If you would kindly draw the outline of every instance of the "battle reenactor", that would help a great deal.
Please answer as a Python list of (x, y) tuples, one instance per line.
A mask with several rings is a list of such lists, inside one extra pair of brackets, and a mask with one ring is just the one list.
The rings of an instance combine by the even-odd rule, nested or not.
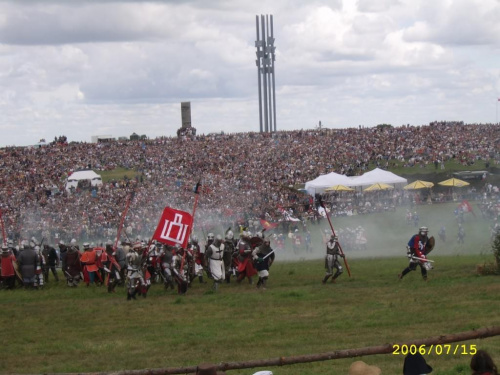
[(233, 273), (235, 273), (233, 258), (234, 260), (233, 255), (235, 255), (235, 250), (236, 246), (235, 245), (234, 234), (230, 227), (225, 235), (224, 248), (224, 256), (223, 256), (225, 271), (225, 277), (226, 283), (230, 283), (231, 275)]
[(164, 244), (160, 253), (158, 262), (161, 264), (161, 269), (165, 288), (174, 289), (174, 281), (172, 273), (172, 265), (173, 257), (172, 246)]
[(244, 231), (238, 242), (237, 246), (238, 254), (237, 261), (238, 271), (238, 275), (237, 282), (240, 283), (246, 276), (250, 285), (253, 283), (252, 277), (257, 273), (253, 265), (252, 254), (252, 249), (250, 240), (251, 238), (251, 232), (247, 231)]
[(127, 290), (127, 300), (136, 299), (136, 295), (139, 291), (145, 298), (146, 296), (147, 289), (145, 289), (145, 283), (142, 268), (142, 255), (139, 251), (141, 247), (140, 243), (133, 245), (131, 250), (127, 253), (126, 257), (127, 263), (127, 280), (126, 284)]
[(432, 269), (432, 264), (426, 259), (427, 255), (431, 252), (434, 247), (435, 243), (434, 237), (428, 237), (428, 227), (419, 227), (419, 233), (412, 236), (407, 245), (407, 255), (410, 260), (408, 267), (403, 270), (398, 276), (400, 280), (411, 271), (416, 271), (417, 265), (420, 267), (423, 280), (427, 282), (427, 271)]
[(186, 251), (182, 248), (180, 244), (176, 244), (174, 252), (172, 259), (172, 270), (174, 278), (178, 286), (178, 294), (182, 295), (186, 293), (189, 283), (189, 275), (188, 260), (186, 259), (188, 255)]
[(270, 238), (264, 238), (262, 245), (255, 248), (252, 255), (254, 260), (255, 266), (258, 272), (259, 280), (257, 284), (257, 288), (262, 287), (265, 291), (266, 287), (267, 281), (269, 277), (269, 270), (271, 266), (275, 259), (275, 255), (274, 250), (270, 247)]
[(49, 280), (49, 271), (51, 271), (57, 283), (59, 280), (57, 273), (56, 268), (59, 264), (59, 257), (55, 248), (48, 244), (43, 245), (44, 250), (42, 252), (46, 261), (44, 268), (44, 273), (45, 281), (48, 282)]
[(81, 255), (75, 240), (73, 239), (68, 247), (66, 257), (66, 266), (64, 270), (65, 275), (67, 280), (67, 285), (70, 287), (77, 287), (81, 279), (81, 268), (80, 257)]
[[(343, 273), (343, 269), (340, 263), (338, 258), (340, 257), (345, 258), (341, 250), (340, 245), (338, 242), (338, 237), (334, 235), (331, 235), (330, 239), (327, 243), (326, 250), (325, 264), (326, 274), (321, 283), (325, 284), (329, 278), (333, 275), (332, 282), (334, 283), (337, 278)], [(333, 274), (333, 269), (335, 268), (336, 270), (335, 274)]]
[(16, 276), (15, 267), (16, 259), (14, 255), (7, 245), (2, 245), (1, 262), (1, 280), (4, 288), (9, 289), (14, 289), (16, 280)]
[(221, 281), (225, 279), (225, 268), (223, 260), (224, 252), (224, 245), (221, 235), (217, 235), (212, 244), (208, 248), (205, 254), (210, 272), (211, 277), (214, 281), (213, 288), (214, 292), (218, 290), (218, 285)]

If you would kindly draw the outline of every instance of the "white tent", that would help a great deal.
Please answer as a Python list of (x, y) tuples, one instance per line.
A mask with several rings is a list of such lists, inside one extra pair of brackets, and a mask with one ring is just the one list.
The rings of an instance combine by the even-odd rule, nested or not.
[(324, 193), (325, 189), (332, 186), (337, 185), (353, 186), (353, 181), (350, 177), (332, 172), (325, 175), (321, 175), (315, 179), (307, 182), (306, 181), (305, 188), (306, 192), (311, 195)]
[(397, 188), (401, 188), (408, 183), (406, 179), (395, 174), (378, 168), (375, 168), (374, 170), (367, 172), (360, 176), (356, 177), (350, 177), (332, 172), (328, 174), (320, 176), (313, 180), (306, 182), (305, 189), (309, 195), (319, 194), (323, 194), (326, 188), (336, 185), (344, 185), (350, 187), (358, 187), (369, 186), (378, 183), (392, 184)]
[(77, 188), (79, 180), (86, 180), (90, 181), (91, 186), (95, 186), (102, 185), (102, 179), (100, 175), (91, 170), (84, 170), (78, 171), (72, 173), (68, 178), (66, 182), (66, 187), (65, 185), (66, 190), (70, 190), (72, 187)]
[(391, 172), (376, 168), (374, 170), (367, 172), (360, 176), (352, 178), (351, 186), (360, 186), (360, 187), (372, 185), (376, 183), (381, 183), (392, 184), (396, 187), (402, 187), (403, 184), (406, 185), (408, 180)]

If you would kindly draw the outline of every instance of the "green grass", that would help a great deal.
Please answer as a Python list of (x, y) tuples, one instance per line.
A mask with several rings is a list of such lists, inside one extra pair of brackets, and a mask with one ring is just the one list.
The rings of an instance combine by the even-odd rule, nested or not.
[(140, 173), (132, 169), (120, 168), (116, 168), (116, 169), (109, 171), (98, 171), (98, 174), (100, 174), (103, 182), (109, 182), (114, 180), (119, 181), (124, 180), (125, 176), (129, 179), (133, 179), (140, 176)]
[[(466, 245), (458, 245), (451, 237), (454, 221), (452, 204), (418, 207), (421, 225), (428, 225), (434, 236), (442, 222), (449, 225), (449, 242), (438, 242), (431, 258), (436, 261), (427, 283), (423, 282), (418, 271), (410, 273), (400, 283), (396, 276), (407, 264), (405, 244), (416, 229), (404, 221), (404, 207), (395, 212), (347, 218), (332, 218), (335, 228), (364, 225), (371, 248), (365, 252), (346, 251), (352, 273), (351, 278), (345, 273), (333, 284), (322, 285), (324, 248), (320, 233), (329, 225), (325, 222), (313, 227), (314, 252), (306, 257), (305, 253), (295, 256), (291, 250), (279, 250), (265, 293), (246, 283), (222, 285), (216, 294), (211, 291), (211, 284), (195, 283), (184, 297), (154, 284), (145, 300), (127, 301), (124, 289), (119, 287), (116, 294), (109, 295), (104, 288), (80, 286), (73, 290), (51, 280), (42, 291), (0, 291), (0, 340), (4, 343), (0, 363), (0, 373), (96, 372), (186, 366), (209, 362), (214, 363), (273, 358), (359, 348), (453, 333), (500, 324), (499, 312), (500, 276), (477, 276), (475, 265), (493, 261), (488, 234), (488, 221), (470, 216), (466, 218)], [(344, 374), (355, 358), (271, 368), (275, 375)], [(469, 374), (470, 355), (431, 355), (427, 357), (436, 375)], [(382, 369), (384, 374), (400, 374), (405, 356), (388, 354), (359, 358)], [(500, 336), (456, 344), (475, 345), (490, 352), (498, 365), (500, 361)], [(252, 374), (260, 369), (228, 371), (228, 374)]]

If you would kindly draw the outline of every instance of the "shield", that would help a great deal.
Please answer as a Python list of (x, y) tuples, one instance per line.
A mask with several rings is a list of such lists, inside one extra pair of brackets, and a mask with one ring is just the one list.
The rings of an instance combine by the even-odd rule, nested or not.
[(469, 185), (471, 185), (467, 182), (456, 178), (452, 178), (447, 180), (439, 182), (438, 184), (442, 186), (457, 187), (461, 187)]
[(394, 187), (390, 185), (383, 183), (376, 183), (363, 190), (364, 191), (372, 191), (389, 190), (394, 188)]
[(355, 190), (351, 188), (344, 185), (338, 184), (340, 185), (335, 185), (331, 187), (325, 189), (325, 192), (330, 191), (353, 191)]
[(421, 180), (417, 180), (413, 182), (403, 187), (405, 188), (402, 189), (407, 190), (412, 190), (417, 189), (430, 188), (434, 186), (434, 183)]
[(433, 249), (435, 245), (435, 239), (432, 235), (428, 240), (426, 244), (426, 254), (429, 254)]

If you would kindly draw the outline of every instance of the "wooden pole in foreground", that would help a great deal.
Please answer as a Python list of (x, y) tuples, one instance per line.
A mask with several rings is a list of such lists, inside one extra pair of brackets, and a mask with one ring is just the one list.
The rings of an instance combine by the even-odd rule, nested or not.
[[(470, 340), (486, 338), (500, 335), (500, 326), (493, 326), (475, 330), (451, 334), (436, 336), (430, 338), (414, 340), (402, 342), (387, 343), (379, 346), (374, 346), (356, 349), (352, 349), (340, 350), (332, 352), (267, 359), (239, 362), (219, 363), (216, 367), (217, 371), (224, 371), (249, 368), (279, 366), (283, 366), (301, 363), (307, 363), (372, 355), (393, 353), (397, 344), (401, 348), (404, 344), (409, 347), (414, 344), (417, 348), (423, 346), (440, 345)], [(157, 369), (128, 370), (112, 372), (84, 373), (69, 373), (47, 374), (45, 375), (159, 375), (182, 374), (194, 374), (199, 370), (199, 366), (184, 367)]]

